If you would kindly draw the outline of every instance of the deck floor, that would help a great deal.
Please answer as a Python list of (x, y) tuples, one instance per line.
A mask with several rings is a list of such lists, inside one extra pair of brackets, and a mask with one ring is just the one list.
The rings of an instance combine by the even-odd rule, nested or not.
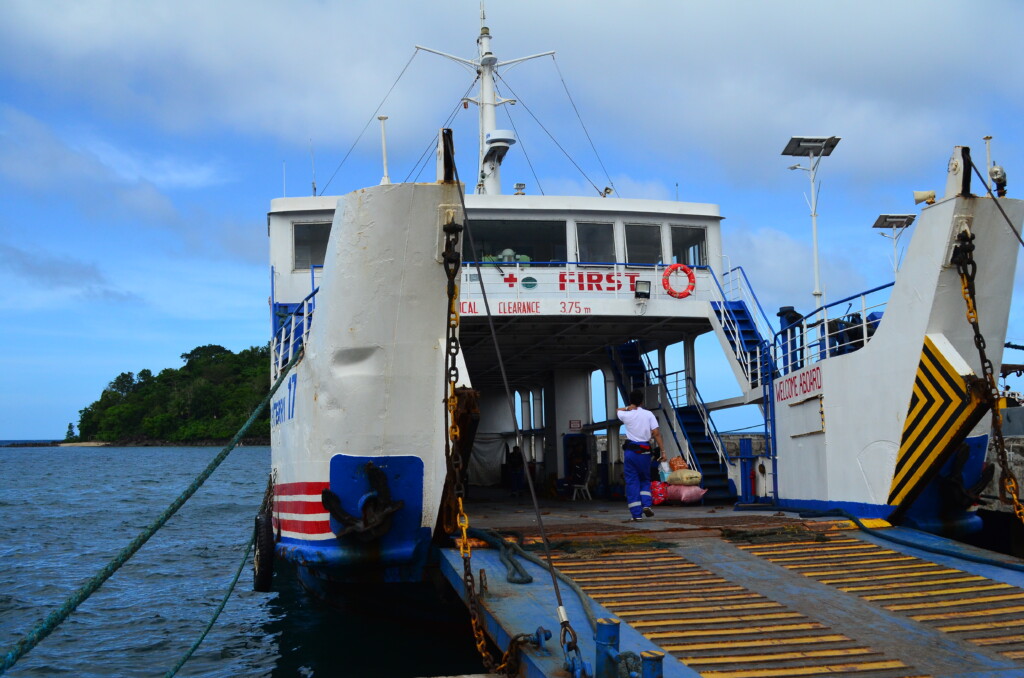
[[(980, 553), (970, 547), (894, 527), (882, 532), (952, 550), (946, 555), (936, 555), (862, 532), (848, 522), (761, 511), (735, 511), (730, 507), (660, 506), (654, 518), (630, 524), (624, 502), (542, 500), (541, 512), (557, 569), (570, 576), (596, 602), (595, 617), (614, 617), (622, 621), (622, 651), (659, 649), (667, 654), (664, 675), (727, 678), (832, 675), (852, 675), (885, 678), (920, 676), (1024, 676), (1024, 573), (965, 560), (959, 554)], [(531, 564), (534, 584), (510, 585), (494, 550), (477, 548), (473, 552), (473, 568), (487, 570), (487, 589), (483, 597), (491, 634), (502, 647), (510, 634), (534, 631), (538, 625), (557, 631), (554, 594), (548, 573)], [(530, 545), (540, 534), (529, 499), (510, 499), (493, 490), (476, 491), (466, 504), (471, 526), (519, 532)], [(562, 585), (562, 595), (586, 660), (593, 662), (593, 640), (588, 621), (571, 588)], [(523, 675), (554, 676), (563, 661), (556, 639), (548, 643), (547, 653), (528, 651)], [(458, 550), (445, 551), (449, 579), (457, 588), (463, 572)], [(1021, 564), (1020, 560), (980, 551), (987, 556)]]

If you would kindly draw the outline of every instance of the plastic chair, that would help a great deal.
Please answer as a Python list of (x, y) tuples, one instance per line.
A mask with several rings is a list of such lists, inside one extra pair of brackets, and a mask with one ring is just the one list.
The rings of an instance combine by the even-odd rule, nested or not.
[(593, 500), (589, 488), (589, 484), (591, 477), (591, 468), (588, 466), (587, 472), (582, 484), (572, 484), (571, 487), (573, 491), (572, 500), (574, 501), (581, 496), (588, 500)]

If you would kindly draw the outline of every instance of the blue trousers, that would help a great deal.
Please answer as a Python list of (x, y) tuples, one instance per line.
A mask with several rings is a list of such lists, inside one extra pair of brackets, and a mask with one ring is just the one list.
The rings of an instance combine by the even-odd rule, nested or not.
[(641, 517), (643, 508), (652, 506), (652, 498), (650, 488), (651, 477), (650, 473), (651, 465), (651, 454), (635, 452), (631, 450), (626, 450), (624, 460), (625, 493), (631, 516), (635, 518)]

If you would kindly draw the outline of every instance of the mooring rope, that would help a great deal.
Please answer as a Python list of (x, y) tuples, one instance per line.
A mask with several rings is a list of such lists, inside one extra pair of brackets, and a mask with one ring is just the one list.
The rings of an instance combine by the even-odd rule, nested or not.
[(177, 673), (191, 657), (198, 648), (214, 625), (219, 616), (233, 592), (243, 570), (248, 560), (255, 538), (255, 531), (254, 529), (253, 538), (249, 540), (243, 557), (225, 594), (210, 620), (198, 638), (189, 649), (179, 660), (174, 667), (165, 674), (165, 678), (173, 678)]
[(141, 548), (192, 496), (227, 457), (265, 408), (283, 381), (285, 376), (304, 353), (301, 345), (286, 365), (266, 396), (253, 412), (240, 430), (197, 477), (152, 524), (147, 527), (90, 580), (76, 591), (57, 609), (52, 612), (9, 650), (0, 661), (0, 674), (2, 674), (52, 632), (72, 614), (78, 606), (88, 598)]

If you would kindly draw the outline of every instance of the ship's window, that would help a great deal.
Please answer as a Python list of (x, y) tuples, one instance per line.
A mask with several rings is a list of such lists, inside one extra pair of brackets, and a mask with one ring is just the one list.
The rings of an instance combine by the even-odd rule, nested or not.
[(314, 266), (323, 266), (324, 264), (331, 225), (330, 221), (321, 223), (296, 223), (293, 228), (294, 240), (294, 270), (307, 270)]
[[(469, 223), (477, 255), (484, 262), (527, 263), (566, 262), (566, 230), (564, 221), (500, 220), (474, 220)], [(463, 248), (464, 257), (469, 261), (473, 255), (466, 238)]]
[(631, 264), (657, 264), (662, 262), (661, 231), (661, 224), (625, 224), (627, 262)]
[(691, 266), (702, 266), (707, 265), (706, 254), (706, 230), (702, 228), (682, 226), (672, 226), (671, 230), (672, 236), (672, 263), (681, 263)]
[(576, 226), (577, 238), (577, 261), (584, 263), (603, 263), (612, 264), (616, 262), (614, 242), (614, 231), (612, 223), (594, 223), (578, 222)]

